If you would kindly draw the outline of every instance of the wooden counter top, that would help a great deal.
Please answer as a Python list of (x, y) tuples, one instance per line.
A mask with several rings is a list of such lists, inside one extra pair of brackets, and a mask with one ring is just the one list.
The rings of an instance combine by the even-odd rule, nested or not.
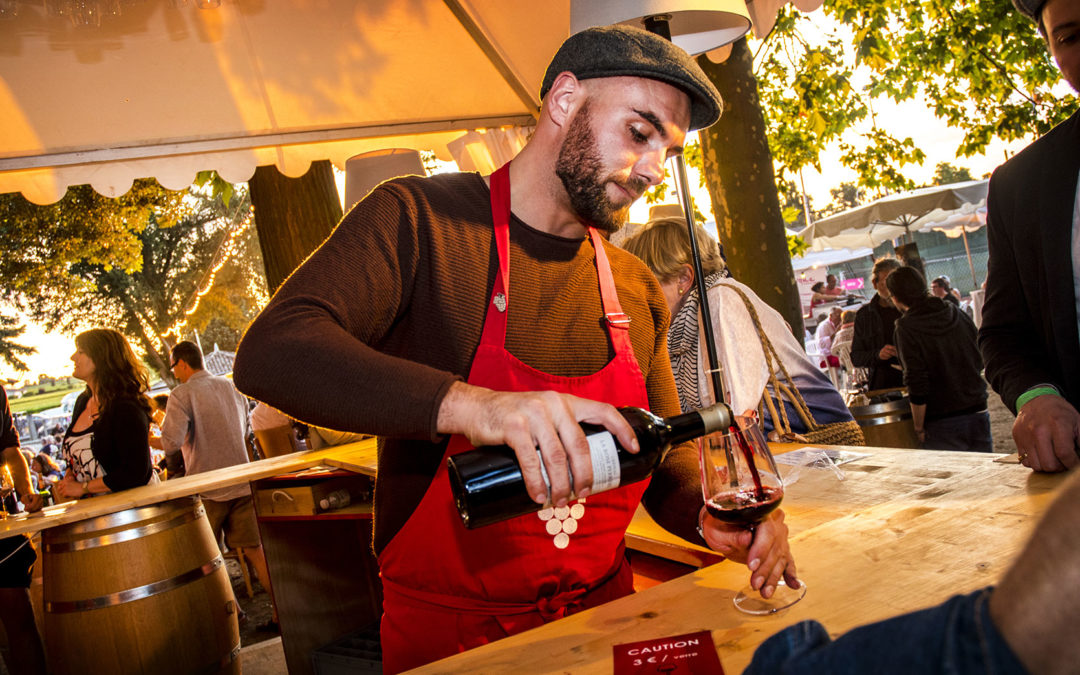
[(247, 482), (322, 465), (328, 465), (374, 476), (376, 471), (376, 438), (370, 438), (354, 443), (308, 452), (290, 454), (167, 481), (158, 485), (141, 487), (88, 499), (67, 502), (48, 507), (34, 514), (19, 514), (0, 521), (0, 539), (22, 533), (30, 533), (61, 525), (141, 506), (157, 503), (214, 489)]
[(710, 629), (726, 672), (733, 675), (744, 670), (759, 643), (779, 630), (804, 619), (818, 619), (835, 635), (861, 625), (936, 604), (957, 593), (966, 593), (996, 582), (1020, 548), (1065, 476), (1037, 474), (1022, 466), (997, 462), (1001, 455), (875, 448), (850, 448), (872, 456), (841, 466), (846, 478), (841, 482), (826, 470), (804, 469), (798, 481), (789, 486), (783, 505), (792, 534), (791, 545), (808, 592), (804, 599), (789, 609), (766, 618), (741, 614), (731, 605), (734, 594), (750, 579), (746, 567), (726, 561), (605, 605), (418, 669), (417, 673), (520, 673), (612, 673), (612, 645)]

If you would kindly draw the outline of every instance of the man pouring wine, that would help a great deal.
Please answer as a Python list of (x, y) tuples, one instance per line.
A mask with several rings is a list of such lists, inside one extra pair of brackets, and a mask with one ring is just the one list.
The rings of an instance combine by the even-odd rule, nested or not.
[[(385, 601), (381, 631), (385, 672), (399, 672), (631, 593), (632, 579), (622, 540), (639, 502), (663, 527), (692, 541), (702, 541), (734, 560), (749, 564), (753, 586), (770, 596), (782, 577), (798, 586), (781, 510), (775, 511), (753, 531), (727, 526), (707, 515), (703, 506), (696, 451), (691, 443), (673, 448), (651, 478), (592, 495), (594, 471), (581, 423), (604, 427), (631, 454), (641, 446), (615, 406), (646, 408), (661, 416), (674, 416), (680, 409), (666, 348), (667, 306), (654, 277), (638, 259), (610, 245), (603, 235), (618, 229), (630, 204), (663, 178), (665, 159), (681, 152), (686, 132), (712, 124), (719, 117), (721, 97), (691, 57), (669, 42), (639, 29), (619, 26), (591, 29), (570, 37), (555, 55), (541, 86), (542, 107), (534, 134), (519, 156), (490, 176), (459, 174), (394, 179), (378, 187), (348, 213), (327, 241), (290, 277), (244, 336), (233, 374), (240, 390), (307, 423), (380, 436), (373, 545), (379, 561)], [(473, 530), (463, 526), (451, 494), (445, 459), (476, 446), (503, 444), (512, 448), (529, 496), (552, 507)]]

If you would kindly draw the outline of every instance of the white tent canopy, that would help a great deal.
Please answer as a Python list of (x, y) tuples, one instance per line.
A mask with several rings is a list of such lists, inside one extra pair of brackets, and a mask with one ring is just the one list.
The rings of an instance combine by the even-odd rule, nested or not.
[[(985, 205), (989, 180), (978, 180), (924, 188), (893, 194), (855, 208), (821, 219), (803, 230), (799, 235), (816, 251), (841, 248), (872, 247), (912, 232), (934, 229), (950, 229), (960, 224), (962, 218), (970, 231), (977, 226), (979, 211), (983, 214), (981, 223), (985, 223)], [(951, 218), (952, 223), (942, 225)]]
[[(6, 0), (0, 11), (0, 193), (19, 191), (36, 204), (59, 200), (69, 185), (88, 183), (107, 197), (123, 194), (137, 177), (156, 177), (166, 188), (188, 187), (198, 171), (214, 169), (232, 183), (249, 179), (257, 166), (274, 164), (287, 176), (303, 175), (313, 160), (329, 159), (340, 168), (354, 154), (397, 147), (433, 151), (443, 160), (457, 159), (464, 169), (492, 170), (487, 164), (517, 151), (537, 113), (540, 82), (549, 60), (569, 32), (571, 0), (524, 2), (505, 0), (109, 0)], [(767, 33), (784, 0), (748, 0), (745, 6), (759, 36)], [(739, 0), (681, 1), (683, 5), (742, 6)], [(822, 0), (793, 0), (803, 12), (817, 8)], [(485, 160), (478, 143), (494, 150), (495, 160)], [(462, 140), (463, 132), (482, 130)]]
[(153, 176), (168, 188), (187, 187), (199, 170), (214, 169), (233, 183), (249, 179), (257, 165), (275, 164), (287, 176), (303, 175), (313, 160), (329, 158), (341, 168), (351, 155), (387, 147), (428, 149), (449, 160), (448, 144), (468, 130), (532, 124), (539, 105), (538, 90), (547, 63), (569, 30), (568, 0), (534, 3), (499, 0), (398, 0), (391, 2), (346, 2), (338, 0), (232, 0), (208, 11), (170, 0), (99, 3), (118, 6), (121, 14), (100, 16), (100, 26), (75, 26), (69, 17), (52, 15), (41, 2), (16, 1), (17, 15), (0, 23), (0, 192), (20, 191), (37, 204), (56, 201), (70, 184), (89, 183), (105, 196), (123, 194), (135, 178)]

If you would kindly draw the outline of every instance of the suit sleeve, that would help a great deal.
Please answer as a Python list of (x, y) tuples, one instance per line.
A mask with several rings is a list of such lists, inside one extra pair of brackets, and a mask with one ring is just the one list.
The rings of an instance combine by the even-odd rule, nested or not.
[(1012, 175), (1004, 172), (1004, 166), (995, 171), (989, 185), (987, 229), (989, 257), (985, 300), (978, 342), (984, 359), (987, 379), (1006, 405), (1015, 412), (1017, 398), (1030, 387), (1045, 383), (1058, 384), (1059, 376), (1050, 372), (1036, 350), (1039, 339), (1032, 329), (1035, 319), (1023, 293), (1023, 280), (1014, 252), (1013, 233), (1017, 225), (1012, 196)]
[(850, 355), (852, 363), (857, 367), (870, 368), (877, 366), (878, 356), (878, 350), (874, 348), (874, 330), (871, 324), (874, 318), (868, 311), (857, 311), (853, 331), (853, 337)]

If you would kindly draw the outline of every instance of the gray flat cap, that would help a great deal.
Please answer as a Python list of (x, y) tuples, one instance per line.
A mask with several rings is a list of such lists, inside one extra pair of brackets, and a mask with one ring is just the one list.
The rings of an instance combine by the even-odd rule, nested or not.
[(716, 122), (722, 110), (722, 99), (716, 88), (689, 54), (666, 39), (639, 28), (622, 25), (613, 25), (586, 29), (571, 36), (563, 43), (548, 67), (540, 91), (541, 100), (545, 97), (559, 74), (566, 71), (573, 73), (579, 80), (594, 78), (623, 76), (640, 77), (662, 81), (683, 90), (691, 99), (690, 130), (705, 128)]
[(1048, 0), (1011, 0), (1018, 11), (1039, 23), (1041, 12)]

